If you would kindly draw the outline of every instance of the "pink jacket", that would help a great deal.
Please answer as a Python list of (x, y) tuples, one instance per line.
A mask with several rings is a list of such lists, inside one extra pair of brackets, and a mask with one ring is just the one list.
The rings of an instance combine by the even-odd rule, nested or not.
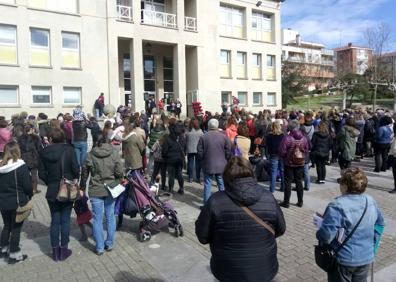
[(5, 145), (10, 141), (11, 141), (12, 137), (11, 131), (7, 128), (0, 128), (0, 152), (3, 152), (4, 150)]

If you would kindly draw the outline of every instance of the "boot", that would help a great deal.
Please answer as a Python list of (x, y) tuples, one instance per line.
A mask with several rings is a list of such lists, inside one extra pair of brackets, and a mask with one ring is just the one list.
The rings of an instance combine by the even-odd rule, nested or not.
[(52, 250), (52, 257), (55, 262), (58, 262), (60, 259), (60, 248), (59, 246), (57, 247), (53, 247)]
[(180, 190), (177, 191), (178, 194), (183, 195), (184, 193), (184, 188), (182, 187), (178, 189)]
[(71, 256), (72, 252), (69, 248), (68, 250), (68, 246), (64, 246), (64, 247), (61, 246), (60, 248), (60, 252), (59, 261), (63, 261), (67, 259), (67, 258)]

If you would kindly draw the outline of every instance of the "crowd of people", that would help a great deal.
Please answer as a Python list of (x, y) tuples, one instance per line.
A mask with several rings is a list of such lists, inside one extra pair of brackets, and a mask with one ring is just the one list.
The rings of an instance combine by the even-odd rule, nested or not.
[[(105, 119), (99, 123), (95, 117), (87, 116), (79, 106), (70, 113), (60, 114), (52, 120), (42, 112), (36, 117), (25, 112), (13, 116), (10, 121), (0, 116), (0, 152), (2, 159), (0, 170), (0, 182), (8, 184), (0, 190), (0, 208), (4, 223), (0, 245), (0, 257), (7, 257), (10, 264), (27, 259), (18, 246), (23, 222), (15, 223), (16, 208), (26, 204), (35, 194), (40, 193), (38, 182), (40, 178), (47, 186), (46, 196), (51, 214), (50, 237), (54, 261), (63, 261), (73, 253), (69, 248), (70, 218), (74, 206), (83, 241), (87, 239), (85, 225), (91, 226), (97, 255), (113, 250), (116, 228), (115, 201), (106, 187), (121, 182), (126, 169), (133, 170), (145, 175), (151, 185), (159, 182), (160, 190), (173, 193), (176, 179), (178, 184), (177, 194), (184, 195), (185, 181), (203, 184), (203, 207), (195, 227), (200, 242), (212, 244), (211, 270), (220, 281), (236, 280), (259, 281), (267, 273), (269, 280), (274, 277), (278, 269), (275, 238), (283, 234), (286, 228), (281, 208), (289, 208), (293, 182), (297, 193), (297, 207), (303, 207), (304, 192), (311, 189), (310, 168), (316, 168), (318, 185), (326, 182), (326, 166), (337, 161), (341, 170), (340, 185), (342, 194), (362, 195), (368, 183), (354, 183), (354, 176), (364, 178), (364, 172), (351, 169), (352, 162), (374, 157), (377, 174), (391, 168), (396, 184), (396, 144), (394, 136), (394, 122), (390, 112), (379, 110), (373, 112), (360, 109), (340, 111), (275, 111), (264, 110), (256, 114), (235, 108), (230, 113), (225, 106), (222, 113), (206, 113), (180, 121), (180, 110), (167, 115), (150, 100), (146, 105), (146, 111), (133, 113), (129, 107), (121, 106), (114, 112), (106, 110), (102, 94), (95, 105), (96, 115)], [(317, 236), (321, 242), (332, 243), (336, 230), (331, 225), (342, 216), (327, 208)], [(77, 202), (61, 202), (56, 199), (61, 179), (74, 180), (79, 186), (81, 197)], [(244, 245), (237, 244), (233, 241), (246, 227), (245, 221), (250, 218), (256, 221)], [(384, 226), (379, 208), (371, 208), (371, 222), (366, 222), (367, 229), (373, 223)], [(339, 261), (346, 267), (365, 266), (373, 260), (368, 254), (366, 259), (350, 265), (348, 259)], [(272, 194), (277, 188), (284, 193), (283, 201), (278, 204)], [(355, 222), (355, 213), (346, 216), (351, 224), (345, 227), (347, 234)], [(259, 237), (264, 225), (267, 235), (260, 244), (251, 237)], [(226, 192), (212, 196), (212, 180), (217, 181), (217, 190)], [(269, 181), (267, 191), (257, 184), (258, 179)], [(256, 253), (258, 247), (262, 263), (257, 263), (250, 253)], [(103, 237), (103, 214), (106, 218), (107, 238)], [(92, 135), (92, 150), (88, 145), (88, 132)], [(346, 200), (339, 205), (351, 206), (354, 202)], [(369, 198), (370, 206), (376, 207), (375, 199)], [(236, 257), (232, 250), (244, 248)], [(266, 260), (272, 267), (260, 268)], [(88, 195), (91, 203), (92, 215), (87, 203)], [(271, 251), (263, 251), (267, 245), (271, 243)], [(272, 257), (277, 263), (271, 263), (266, 257)], [(226, 272), (230, 264), (235, 271)], [(182, 106), (177, 99), (174, 107)], [(243, 215), (227, 217), (230, 213)], [(390, 193), (396, 193), (396, 185)], [(15, 190), (20, 194), (16, 200)], [(230, 220), (232, 228), (226, 226)], [(185, 168), (187, 177), (182, 176)], [(340, 268), (336, 271), (348, 271)]]

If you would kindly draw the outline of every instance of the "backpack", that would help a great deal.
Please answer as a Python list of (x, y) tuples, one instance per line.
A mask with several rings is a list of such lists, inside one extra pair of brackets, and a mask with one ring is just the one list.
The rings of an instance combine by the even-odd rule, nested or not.
[(232, 151), (232, 155), (238, 157), (242, 156), (242, 154), (238, 146), (237, 141), (237, 137), (234, 138), (234, 139)]
[(291, 164), (295, 166), (304, 166), (305, 162), (305, 153), (301, 150), (302, 142), (303, 141), (298, 140), (294, 140), (293, 142), (293, 146), (291, 150), (290, 156)]

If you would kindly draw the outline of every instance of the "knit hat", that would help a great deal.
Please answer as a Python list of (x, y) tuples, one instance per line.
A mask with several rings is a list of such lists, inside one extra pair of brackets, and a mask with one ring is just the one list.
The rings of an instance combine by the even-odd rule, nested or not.
[(80, 121), (85, 120), (85, 115), (81, 108), (82, 107), (78, 107), (73, 110), (73, 116), (74, 120)]
[(213, 130), (218, 129), (219, 123), (217, 119), (210, 119), (208, 123), (208, 128), (209, 130)]

